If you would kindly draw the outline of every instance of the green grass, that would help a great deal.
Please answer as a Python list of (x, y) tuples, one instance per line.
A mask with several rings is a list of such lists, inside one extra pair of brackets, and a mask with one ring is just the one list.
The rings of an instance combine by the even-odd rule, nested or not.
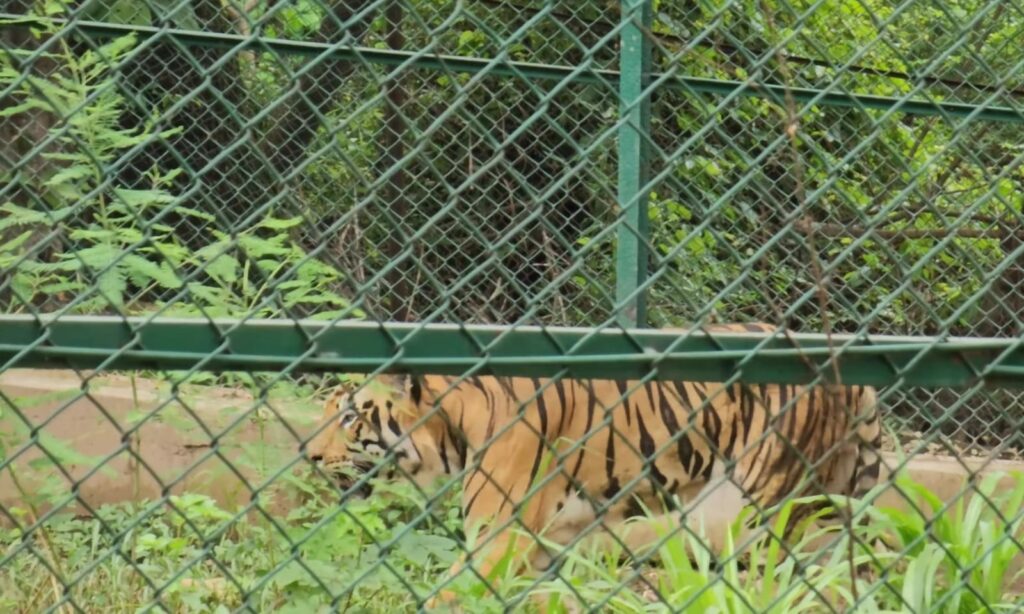
[[(333, 493), (297, 481), (306, 491), (306, 502), (280, 517), (256, 512), (241, 515), (222, 509), (206, 496), (188, 494), (160, 503), (104, 506), (96, 520), (56, 516), (28, 537), (11, 528), (0, 533), (0, 612), (40, 612), (61, 601), (66, 593), (84, 611), (133, 612), (149, 609), (177, 612), (225, 612), (247, 605), (258, 612), (412, 612), (447, 576), (447, 570), (460, 552), (458, 507), (450, 500), (437, 503), (425, 516), (422, 498), (402, 486), (383, 487), (384, 496), (349, 503), (340, 513)], [(930, 514), (941, 511), (931, 523), (917, 512), (876, 506), (867, 509), (869, 522), (856, 526), (854, 536), (866, 543), (882, 538), (873, 550), (852, 548), (846, 532), (811, 528), (785, 552), (778, 541), (730, 543), (716, 562), (694, 534), (667, 535), (656, 563), (635, 566), (618, 552), (580, 547), (569, 553), (555, 575), (500, 578), (498, 596), (488, 595), (473, 573), (463, 573), (447, 586), (476, 612), (505, 612), (504, 603), (516, 604), (517, 611), (534, 611), (541, 602), (557, 613), (581, 602), (608, 612), (664, 612), (668, 608), (698, 612), (812, 612), (849, 610), (854, 603), (858, 612), (968, 612), (1020, 610), (1024, 602), (1016, 593), (1021, 560), (1020, 541), (1024, 475), (988, 477), (975, 487), (983, 496), (946, 506), (919, 485), (901, 477), (896, 484)], [(783, 506), (774, 528), (780, 528), (791, 507)], [(33, 511), (18, 510), (21, 521), (29, 524)], [(820, 550), (814, 543), (828, 536), (831, 546)]]

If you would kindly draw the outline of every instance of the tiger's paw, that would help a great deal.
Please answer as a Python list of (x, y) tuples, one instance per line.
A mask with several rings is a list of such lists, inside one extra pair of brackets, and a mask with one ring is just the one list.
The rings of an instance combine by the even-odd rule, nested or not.
[(458, 596), (454, 592), (447, 590), (440, 590), (424, 604), (425, 610), (430, 611), (440, 611), (456, 613), (461, 613), (462, 609), (460, 605)]

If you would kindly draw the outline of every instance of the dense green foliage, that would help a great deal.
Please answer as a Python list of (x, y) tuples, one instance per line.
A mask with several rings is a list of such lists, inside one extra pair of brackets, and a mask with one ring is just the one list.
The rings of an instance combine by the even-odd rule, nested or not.
[[(56, 27), (39, 31), (60, 38), (49, 46), (6, 27), (2, 88), (12, 102), (0, 116), (10, 141), (0, 158), (12, 182), (0, 194), (6, 213), (0, 257), (17, 274), (1, 291), (8, 310), (52, 309), (74, 291), (76, 309), (145, 311), (164, 304), (177, 311), (248, 312), (359, 316), (352, 302), (380, 317), (506, 322), (522, 317), (555, 323), (598, 323), (610, 313), (614, 283), (616, 90), (613, 82), (585, 85), (391, 67), (362, 60), (314, 59), (261, 49), (183, 48), (167, 39), (119, 40), (102, 47)], [(669, 80), (653, 95), (651, 177), (653, 323), (676, 325), (705, 318), (786, 320), (799, 329), (832, 328), (880, 332), (1002, 334), (1014, 332), (1021, 303), (1017, 294), (1021, 165), (1014, 125), (787, 102), (784, 96), (708, 96)], [(910, 98), (1012, 106), (1021, 80), (1011, 45), (1024, 27), (1020, 12), (974, 0), (951, 0), (945, 4), (845, 1), (832, 5), (774, 1), (662, 4), (656, 9), (654, 66), (667, 74)], [(38, 12), (141, 25), (168, 22), (175, 27), (312, 42), (339, 40), (341, 24), (359, 45), (486, 58), (615, 69), (615, 11), (601, 3), (541, 4), (297, 0), (293, 3), (252, 2), (236, 7), (202, 0), (180, 3), (50, 1), (35, 5)], [(814, 288), (826, 282), (824, 306)]]

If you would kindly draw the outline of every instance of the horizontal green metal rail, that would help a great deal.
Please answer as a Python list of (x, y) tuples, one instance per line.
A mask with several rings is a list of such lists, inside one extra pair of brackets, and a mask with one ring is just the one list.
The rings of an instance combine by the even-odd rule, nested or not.
[[(166, 36), (185, 46), (237, 49), (271, 50), (281, 54), (329, 58), (346, 61), (360, 60), (373, 64), (394, 66), (408, 64), (415, 68), (474, 74), (488, 72), (494, 76), (523, 77), (535, 80), (569, 81), (585, 84), (617, 84), (619, 71), (510, 61), (499, 58), (492, 59), (401, 51), (220, 33), (85, 21), (75, 21), (73, 27), (89, 37), (106, 38), (134, 34), (141, 40)], [(660, 82), (659, 87), (673, 87), (692, 92), (726, 96), (733, 94), (782, 100), (787, 94), (799, 102), (835, 107), (881, 110), (894, 109), (912, 115), (943, 116), (1012, 123), (1024, 123), (1024, 109), (921, 100), (830, 91), (811, 88), (795, 88), (752, 81), (719, 80), (672, 75), (663, 81), (664, 76), (656, 73), (650, 76), (650, 82)], [(0, 13), (0, 27), (20, 27), (16, 22), (25, 20), (23, 15)], [(67, 20), (53, 19), (55, 23), (67, 24)]]
[(332, 324), (310, 320), (214, 320), (171, 318), (125, 318), (101, 316), (63, 316), (56, 318), (17, 315), (0, 317), (0, 370), (21, 367), (113, 370), (128, 369), (201, 369), (205, 371), (264, 371), (287, 369), (306, 372), (373, 372), (378, 370), (461, 375), (470, 372), (539, 377), (552, 376), (566, 369), (569, 377), (643, 378), (657, 368), (656, 378), (723, 382), (740, 371), (739, 380), (754, 383), (805, 383), (833, 372), (829, 357), (837, 355), (842, 382), (851, 384), (961, 387), (979, 383), (1016, 387), (1024, 384), (1024, 340), (874, 336), (861, 338), (845, 335), (794, 334), (771, 337), (758, 333), (706, 333), (695, 331), (680, 342), (681, 333), (646, 329), (631, 330), (554, 327), (377, 323), (353, 321)]

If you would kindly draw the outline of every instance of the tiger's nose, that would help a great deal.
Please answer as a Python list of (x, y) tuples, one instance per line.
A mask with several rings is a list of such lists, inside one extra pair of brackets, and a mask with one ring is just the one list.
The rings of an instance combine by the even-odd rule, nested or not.
[(312, 454), (314, 455), (310, 455), (310, 459), (315, 463), (321, 463), (323, 459), (323, 455), (321, 454)]

